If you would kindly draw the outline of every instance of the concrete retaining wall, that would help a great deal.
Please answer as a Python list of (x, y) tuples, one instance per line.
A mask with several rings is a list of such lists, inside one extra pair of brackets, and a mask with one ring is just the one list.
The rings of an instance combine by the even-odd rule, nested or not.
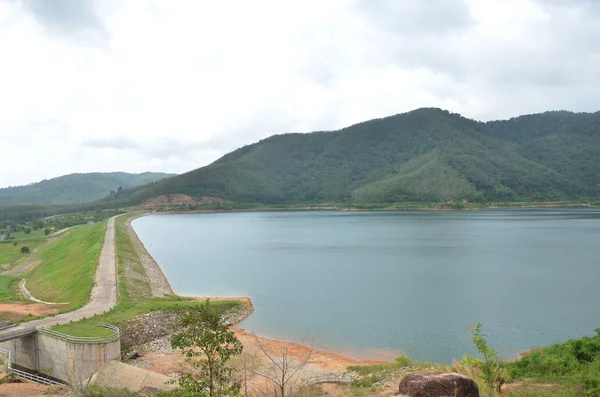
[(120, 361), (120, 340), (101, 343), (79, 343), (67, 341), (54, 336), (39, 333), (0, 343), (0, 347), (11, 351), (13, 364), (43, 373), (68, 383), (77, 383), (88, 379), (106, 363), (112, 360)]

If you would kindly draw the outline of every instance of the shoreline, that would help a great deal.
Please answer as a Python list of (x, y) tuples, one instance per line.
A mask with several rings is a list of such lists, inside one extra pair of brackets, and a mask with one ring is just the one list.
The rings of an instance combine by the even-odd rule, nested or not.
[[(142, 251), (141, 253), (146, 255), (146, 257), (150, 260), (150, 264), (158, 274), (161, 281), (161, 287), (165, 288), (170, 295), (176, 295), (173, 291), (169, 281), (162, 269), (158, 263), (149, 252), (139, 237), (132, 224), (133, 221), (140, 218), (148, 215), (147, 211), (142, 213), (131, 216), (127, 219), (125, 226), (130, 237), (130, 238), (134, 239), (133, 244), (137, 247)], [(127, 214), (121, 215), (126, 216)]]
[[(203, 301), (207, 299), (214, 301), (236, 300), (241, 302), (247, 309), (238, 317), (232, 322), (231, 327), (236, 334), (246, 340), (255, 335), (238, 326), (243, 321), (249, 317), (254, 311), (254, 306), (250, 297), (204, 296), (199, 296), (179, 295), (174, 292), (167, 278), (157, 262), (148, 251), (131, 224), (134, 220), (154, 213), (146, 211), (146, 212), (132, 216), (127, 220), (126, 227), (132, 231), (140, 247), (153, 262), (159, 270), (172, 295)], [(343, 363), (344, 368), (349, 365), (370, 365), (391, 362), (367, 357), (361, 357), (314, 346), (312, 348), (315, 355), (321, 357), (323, 362), (328, 362), (327, 366)], [(291, 346), (295, 350), (304, 351), (310, 347), (293, 341), (272, 338), (261, 335), (256, 335), (261, 340), (276, 345), (282, 346), (287, 345)], [(342, 368), (338, 365), (336, 369)]]
[(449, 206), (425, 207), (385, 207), (379, 208), (357, 207), (319, 206), (307, 206), (291, 208), (287, 207), (266, 207), (244, 208), (218, 209), (198, 209), (188, 210), (176, 209), (161, 211), (151, 208), (143, 208), (146, 213), (140, 216), (153, 215), (187, 214), (192, 213), (233, 213), (256, 212), (282, 212), (305, 211), (330, 211), (353, 212), (362, 211), (366, 212), (421, 211), (467, 211), (503, 209), (533, 209), (556, 208), (600, 208), (599, 206), (583, 203), (568, 203), (541, 202), (537, 203), (518, 205), (500, 205), (494, 204), (460, 208), (456, 208)]

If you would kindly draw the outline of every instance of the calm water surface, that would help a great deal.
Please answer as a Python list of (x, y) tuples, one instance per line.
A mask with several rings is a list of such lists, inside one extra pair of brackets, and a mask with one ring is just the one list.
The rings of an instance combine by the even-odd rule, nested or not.
[(367, 356), (395, 355), (403, 352), (414, 359), (448, 363), (466, 352), (473, 352), (467, 326), (481, 321), (492, 345), (506, 357), (514, 357), (519, 351), (593, 333), (600, 325), (598, 286), (600, 279), (600, 211), (592, 209), (529, 209), (450, 212), (284, 212), (153, 215), (135, 220), (133, 226), (149, 251), (162, 267), (176, 293), (187, 295), (218, 296), (250, 296), (257, 310), (242, 326), (263, 335), (285, 339), (313, 338), (319, 347)]

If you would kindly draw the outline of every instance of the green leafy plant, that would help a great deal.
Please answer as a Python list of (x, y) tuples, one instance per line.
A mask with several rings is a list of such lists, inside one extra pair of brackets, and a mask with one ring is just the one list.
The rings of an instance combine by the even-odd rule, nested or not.
[(243, 346), (235, 336), (219, 313), (211, 308), (208, 298), (203, 304), (191, 309), (183, 315), (179, 324), (184, 327), (183, 331), (172, 336), (171, 343), (174, 348), (181, 349), (185, 357), (198, 369), (196, 373), (182, 375), (179, 380), (180, 387), (185, 391), (200, 394), (205, 393), (209, 396), (235, 395), (239, 389), (239, 385), (232, 384), (232, 371), (228, 366), (228, 362), (232, 356), (241, 354)]
[(395, 361), (397, 366), (402, 368), (403, 367), (411, 367), (413, 364), (411, 359), (407, 357), (403, 356), (400, 356), (395, 359)]
[[(482, 356), (482, 358), (475, 358), (469, 355), (464, 355), (460, 363), (463, 372), (469, 372), (474, 375), (477, 374), (480, 380), (483, 381), (489, 392), (489, 396), (493, 397), (495, 393), (501, 394), (501, 386), (510, 380), (510, 375), (506, 369), (502, 367), (501, 363), (498, 358), (498, 354), (496, 350), (489, 348), (485, 335), (481, 330), (482, 326), (479, 322), (475, 327), (469, 326), (469, 332), (472, 336), (472, 339), (478, 351)], [(473, 371), (473, 368), (477, 369), (479, 371)]]

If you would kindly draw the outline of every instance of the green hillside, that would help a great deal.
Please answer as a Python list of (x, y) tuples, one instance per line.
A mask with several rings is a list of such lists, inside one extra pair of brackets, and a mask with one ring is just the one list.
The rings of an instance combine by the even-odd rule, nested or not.
[(155, 173), (147, 172), (139, 174), (133, 174), (121, 172), (113, 173), (100, 173), (72, 174), (55, 178), (24, 186), (0, 188), (0, 205), (38, 205), (61, 204), (73, 204), (94, 201), (109, 195), (111, 190), (116, 192), (120, 185), (124, 188), (130, 188), (155, 182), (174, 175), (173, 174)]
[(126, 190), (116, 201), (134, 203), (160, 194), (183, 193), (193, 197), (216, 196), (236, 202), (275, 204), (328, 202), (365, 203), (391, 203), (407, 201), (440, 202), (451, 200), (465, 200), (479, 202), (578, 200), (599, 197), (600, 168), (596, 159), (600, 157), (600, 114), (578, 114), (566, 112), (553, 112), (488, 123), (477, 122), (443, 110), (427, 108), (361, 123), (337, 131), (276, 135), (228, 154), (210, 165), (141, 189)]
[[(207, 166), (145, 186), (131, 187), (123, 179), (99, 186), (94, 197), (105, 197), (95, 202), (56, 206), (23, 206), (30, 203), (12, 196), (11, 201), (20, 205), (0, 207), (0, 220), (15, 219), (23, 221), (62, 213), (88, 211), (137, 205), (155, 196), (182, 193), (197, 199), (206, 196), (223, 198), (231, 202), (229, 206), (335, 203), (348, 206), (390, 205), (403, 202), (438, 203), (450, 201), (484, 203), (542, 201), (599, 201), (600, 195), (600, 113), (548, 112), (505, 120), (482, 123), (440, 109), (425, 108), (393, 116), (364, 122), (336, 131), (276, 135), (233, 151)], [(61, 183), (58, 191), (81, 202), (91, 189), (71, 183)], [(120, 185), (126, 187), (121, 193), (106, 196)], [(3, 188), (0, 192), (0, 203), (11, 203), (3, 195)]]

